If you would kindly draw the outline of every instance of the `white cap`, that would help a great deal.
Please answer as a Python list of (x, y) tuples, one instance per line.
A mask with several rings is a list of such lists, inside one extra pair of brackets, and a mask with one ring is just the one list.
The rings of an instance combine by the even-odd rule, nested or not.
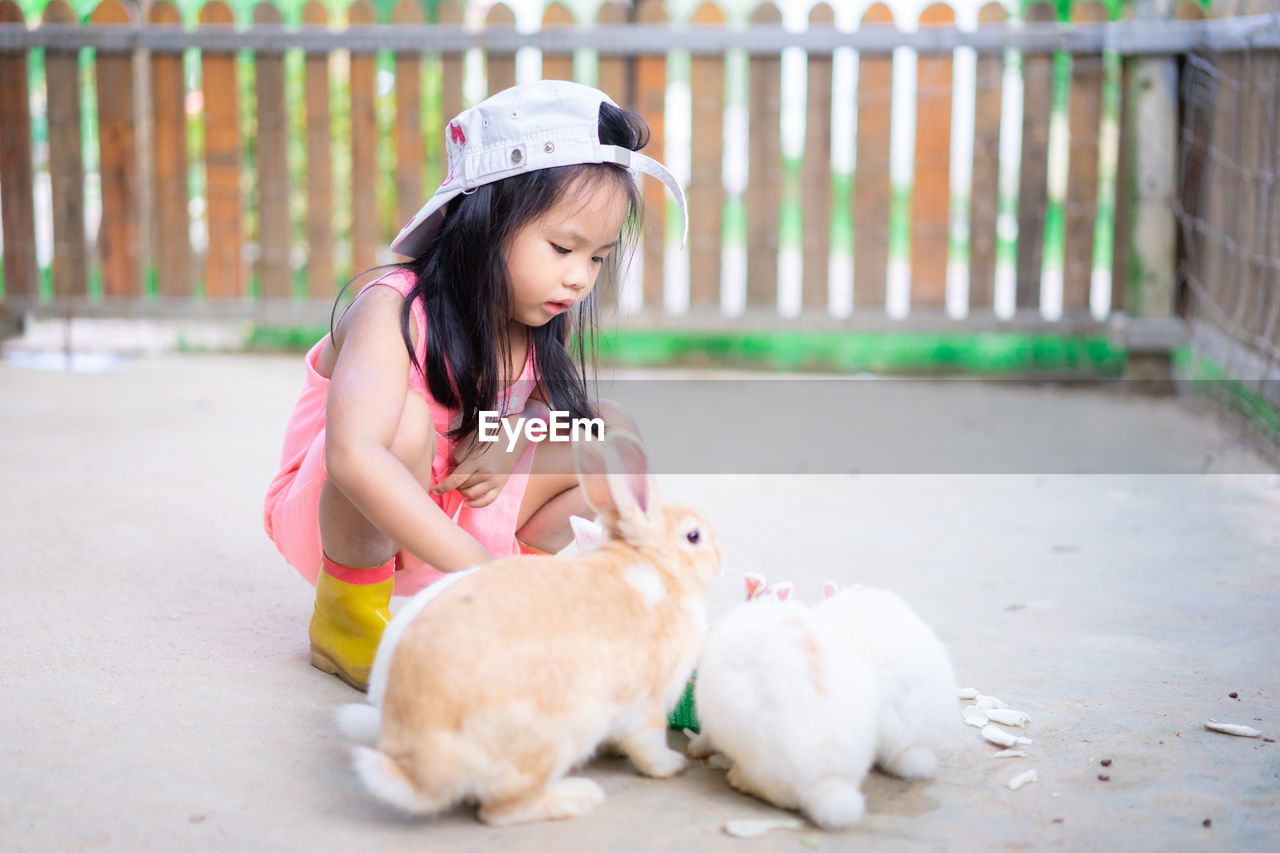
[(544, 80), (509, 88), (460, 113), (444, 130), (449, 172), (444, 182), (391, 243), (391, 250), (410, 257), (421, 253), (444, 218), (445, 207), (454, 197), (488, 183), (533, 170), (588, 163), (611, 163), (654, 176), (668, 188), (679, 203), (683, 223), (682, 246), (687, 238), (688, 222), (686, 199), (679, 183), (663, 165), (641, 153), (599, 142), (599, 110), (602, 102), (617, 106), (603, 91), (570, 81)]

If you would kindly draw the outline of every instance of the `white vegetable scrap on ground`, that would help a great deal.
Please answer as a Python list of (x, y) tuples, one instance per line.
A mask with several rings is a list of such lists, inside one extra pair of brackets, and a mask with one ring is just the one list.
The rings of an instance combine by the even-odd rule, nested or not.
[(994, 758), (1001, 758), (1024, 757), (1026, 756), (1025, 750), (1005, 749), (994, 753), (989, 757)]
[[(1012, 747), (1033, 744), (1031, 739), (1011, 733), (999, 726), (1026, 727), (1030, 721), (1030, 714), (1009, 708), (1006, 703), (995, 697), (982, 694), (976, 688), (957, 688), (957, 698), (963, 701), (970, 700), (974, 703), (967, 705), (962, 709), (963, 722), (967, 725), (980, 728), (983, 738), (989, 742), (1005, 748), (992, 754), (991, 758), (1021, 758), (1026, 756), (1026, 752)], [(1019, 774), (1008, 782), (1009, 789), (1016, 790), (1029, 782), (1038, 781), (1037, 771), (1033, 769)]]
[(993, 724), (989, 724), (982, 728), (981, 733), (986, 740), (999, 746), (1008, 748), (1020, 745), (1032, 745), (1031, 739), (1014, 735)]
[(1038, 774), (1036, 769), (1030, 769), (1013, 777), (1007, 784), (1011, 790), (1016, 790), (1024, 785), (1038, 780)]
[(1262, 733), (1258, 730), (1246, 725), (1226, 723), (1224, 723), (1211, 719), (1204, 724), (1204, 728), (1212, 731), (1242, 737), (1256, 738), (1261, 737)]
[(1006, 708), (994, 708), (986, 711), (987, 716), (991, 722), (1009, 726), (1025, 727), (1030, 720), (1029, 715), (1024, 712)]
[(797, 818), (782, 818), (778, 819), (740, 819), (727, 821), (724, 827), (725, 832), (733, 837), (744, 838), (750, 838), (762, 836), (773, 829), (802, 829), (805, 825), (803, 821)]

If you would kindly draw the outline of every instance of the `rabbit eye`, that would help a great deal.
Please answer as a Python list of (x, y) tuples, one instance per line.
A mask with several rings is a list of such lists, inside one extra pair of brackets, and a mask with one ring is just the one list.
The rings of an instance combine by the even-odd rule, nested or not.
[(700, 540), (700, 532), (697, 530), (693, 530), (686, 534), (687, 540), (692, 544), (697, 544)]

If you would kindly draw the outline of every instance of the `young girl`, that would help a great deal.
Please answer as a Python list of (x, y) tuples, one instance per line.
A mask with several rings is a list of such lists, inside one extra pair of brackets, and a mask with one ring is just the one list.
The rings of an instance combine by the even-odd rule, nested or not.
[(620, 241), (634, 233), (642, 202), (632, 169), (658, 176), (685, 203), (677, 183), (661, 165), (637, 152), (648, 140), (647, 124), (591, 87), (560, 81), (542, 81), (505, 90), (459, 115), (445, 129), (449, 177), (391, 245), (410, 260), (364, 288), (334, 328), (308, 354), (305, 386), (287, 427), (281, 468), (267, 492), (265, 529), (289, 563), (317, 587), (310, 632), (312, 664), (363, 690), (389, 613), (390, 595), (413, 593), (447, 573), (527, 550), (556, 552), (570, 542), (569, 516), (587, 510), (576, 483), (569, 444), (519, 440), (509, 452), (505, 430), (493, 444), (476, 441), (483, 412), (505, 420), (545, 418), (550, 409), (576, 418), (602, 417), (607, 429), (627, 416), (587, 399), (584, 335), (578, 334), (575, 358), (568, 352), (572, 333), (590, 322), (596, 280), (617, 275)]

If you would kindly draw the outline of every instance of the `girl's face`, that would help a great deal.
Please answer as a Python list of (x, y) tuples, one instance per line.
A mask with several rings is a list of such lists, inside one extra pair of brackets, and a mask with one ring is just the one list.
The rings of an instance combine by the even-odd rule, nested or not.
[(507, 269), (512, 286), (512, 320), (530, 327), (542, 326), (555, 316), (569, 310), (589, 295), (606, 258), (616, 249), (628, 209), (628, 196), (613, 180), (581, 180), (579, 186), (570, 186), (559, 202), (518, 230), (512, 238), (506, 256)]

